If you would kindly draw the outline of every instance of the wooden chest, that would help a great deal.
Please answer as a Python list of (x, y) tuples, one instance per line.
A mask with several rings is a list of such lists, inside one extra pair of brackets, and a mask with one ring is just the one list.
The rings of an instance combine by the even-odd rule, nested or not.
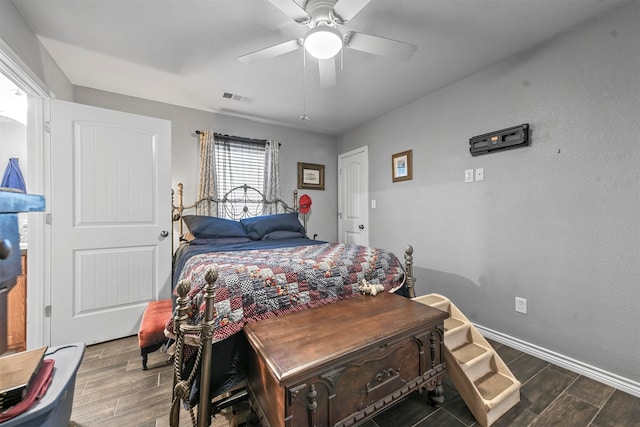
[(244, 331), (251, 345), (249, 376), (249, 395), (251, 403), (263, 426), (349, 426), (361, 423), (417, 390), (429, 390), (430, 400), (438, 406), (443, 400), (442, 379), (445, 373), (443, 342), (443, 322), (448, 313), (394, 294), (384, 293), (374, 296), (363, 296), (246, 325)]

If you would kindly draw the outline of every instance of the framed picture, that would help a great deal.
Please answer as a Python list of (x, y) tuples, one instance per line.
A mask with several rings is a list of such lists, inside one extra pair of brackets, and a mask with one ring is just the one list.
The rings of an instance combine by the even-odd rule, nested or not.
[(408, 180), (412, 180), (412, 150), (405, 151), (392, 155), (392, 181), (396, 182)]
[(325, 190), (325, 165), (298, 162), (298, 189), (310, 189)]

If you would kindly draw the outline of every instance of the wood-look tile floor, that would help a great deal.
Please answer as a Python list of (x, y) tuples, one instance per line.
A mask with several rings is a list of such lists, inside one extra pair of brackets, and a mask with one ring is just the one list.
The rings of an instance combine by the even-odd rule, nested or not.
[[(82, 363), (78, 371), (70, 425), (77, 427), (107, 426), (128, 427), (155, 427), (168, 426), (171, 395), (172, 367), (166, 364), (166, 354), (159, 352), (150, 354), (148, 371), (142, 371), (137, 338), (134, 336), (87, 347)], [(631, 427), (640, 425), (640, 399), (631, 395), (498, 343), (491, 343), (522, 384), (521, 402), (497, 421), (493, 426)], [(426, 396), (416, 393), (366, 423), (362, 427), (387, 427), (438, 426), (457, 427), (478, 425), (449, 379), (445, 381), (445, 404), (437, 409), (425, 404)], [(243, 419), (246, 409), (237, 416), (218, 414), (212, 425), (216, 427), (227, 426)], [(191, 425), (189, 414), (183, 410), (181, 414), (181, 425)]]

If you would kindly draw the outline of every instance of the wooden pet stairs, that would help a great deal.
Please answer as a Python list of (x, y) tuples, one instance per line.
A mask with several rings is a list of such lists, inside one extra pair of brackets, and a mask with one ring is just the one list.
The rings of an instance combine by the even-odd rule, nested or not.
[(447, 366), (447, 373), (461, 396), (476, 419), (482, 426), (489, 426), (520, 401), (520, 383), (492, 347), (457, 307), (447, 298), (439, 294), (432, 293), (428, 295), (413, 298), (414, 301), (440, 309), (449, 313), (449, 318), (444, 321), (445, 337), (445, 358)]

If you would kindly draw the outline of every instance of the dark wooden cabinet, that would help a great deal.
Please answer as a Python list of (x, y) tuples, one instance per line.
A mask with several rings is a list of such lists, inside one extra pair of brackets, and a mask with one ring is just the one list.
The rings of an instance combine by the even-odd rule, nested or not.
[(245, 333), (251, 345), (249, 379), (249, 395), (252, 406), (264, 426), (349, 426), (361, 423), (417, 390), (427, 390), (434, 404), (442, 403), (442, 379), (445, 373), (443, 346), (443, 321), (449, 314), (393, 294), (384, 293), (374, 297), (365, 296), (265, 320), (245, 326)]

